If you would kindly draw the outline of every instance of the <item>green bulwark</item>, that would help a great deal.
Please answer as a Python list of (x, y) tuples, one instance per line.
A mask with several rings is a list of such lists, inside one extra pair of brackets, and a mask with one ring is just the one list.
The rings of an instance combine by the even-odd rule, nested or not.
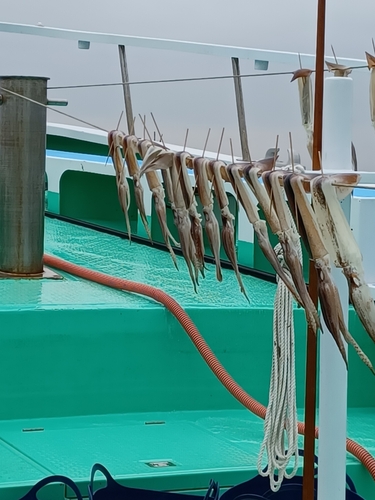
[[(113, 176), (79, 171), (67, 170), (62, 175), (60, 181), (59, 213), (64, 216), (70, 217), (75, 219), (111, 229), (115, 229), (121, 231), (126, 232), (126, 226), (124, 214), (121, 209), (117, 193), (116, 178)], [(133, 233), (137, 233), (138, 219), (138, 213), (136, 205), (133, 200), (130, 204), (128, 211), (131, 230)], [(132, 179), (128, 179), (130, 194), (130, 199), (134, 200), (134, 188)]]

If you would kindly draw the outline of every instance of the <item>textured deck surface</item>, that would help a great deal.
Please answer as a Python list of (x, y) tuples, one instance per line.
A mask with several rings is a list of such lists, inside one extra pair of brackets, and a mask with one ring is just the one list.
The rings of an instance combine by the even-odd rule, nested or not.
[[(183, 490), (205, 488), (210, 478), (217, 479), (224, 488), (247, 479), (256, 474), (256, 464), (263, 433), (263, 422), (245, 410), (234, 411), (153, 413), (65, 418), (4, 422), (0, 422), (0, 483), (3, 488), (9, 488), (1, 496), (2, 500), (15, 499), (10, 486), (28, 485), (48, 474), (64, 474), (77, 481), (85, 492), (91, 466), (96, 462), (102, 463), (122, 483), (146, 488)], [(371, 452), (375, 454), (375, 437), (373, 431), (374, 409), (350, 409), (348, 417), (348, 435), (355, 438)], [(147, 463), (166, 461), (175, 465), (167, 467), (152, 468)], [(348, 455), (348, 465), (355, 468), (357, 461)]]
[[(240, 292), (235, 275), (232, 270), (223, 270), (223, 283), (216, 282), (214, 265), (207, 264), (206, 278), (200, 280), (200, 286), (197, 295), (194, 292), (183, 257), (177, 257), (179, 270), (175, 269), (168, 253), (101, 233), (88, 229), (47, 218), (45, 236), (45, 252), (87, 267), (120, 277), (149, 284), (162, 289), (173, 296), (183, 307), (204, 308), (216, 307), (225, 308), (246, 308), (273, 307), (274, 285), (249, 276), (243, 276), (244, 284), (249, 293), (250, 305)], [(109, 289), (71, 277), (67, 277), (63, 281), (45, 280), (36, 280), (31, 283), (26, 280), (0, 280), (0, 308), (46, 308), (58, 306), (70, 308), (73, 306), (105, 308), (112, 306), (131, 307), (155, 307), (155, 303), (149, 299)]]

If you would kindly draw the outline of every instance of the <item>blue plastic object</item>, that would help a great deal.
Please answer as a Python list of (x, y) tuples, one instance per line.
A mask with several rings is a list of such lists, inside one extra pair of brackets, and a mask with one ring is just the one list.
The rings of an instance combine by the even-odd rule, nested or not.
[[(295, 476), (290, 479), (284, 479), (280, 488), (277, 492), (273, 492), (270, 488), (269, 478), (258, 475), (253, 478), (245, 482), (235, 486), (226, 491), (219, 500), (302, 500), (303, 490), (303, 476)], [(346, 479), (347, 488), (346, 493), (346, 500), (365, 500), (357, 493), (353, 482), (347, 474)], [(317, 476), (318, 469), (316, 466), (315, 473), (314, 500), (317, 500)], [(303, 450), (299, 450), (299, 455), (303, 456)], [(318, 464), (318, 460), (315, 456), (315, 463)]]
[[(186, 494), (182, 494), (170, 492), (165, 492), (122, 486), (114, 480), (107, 469), (102, 464), (96, 464), (92, 467), (91, 474), (91, 479), (88, 487), (89, 493), (89, 500), (200, 500), (218, 500), (220, 492), (218, 484), (211, 480), (205, 497)], [(95, 473), (99, 471), (105, 476), (107, 483), (105, 487), (94, 491), (93, 484)]]
[(76, 496), (77, 500), (83, 500), (82, 496), (76, 484), (72, 480), (65, 476), (61, 475), (56, 475), (52, 476), (49, 476), (41, 480), (32, 487), (27, 494), (19, 500), (38, 500), (37, 495), (38, 491), (39, 491), (45, 486), (49, 484), (56, 483), (62, 483), (70, 487), (74, 492)]

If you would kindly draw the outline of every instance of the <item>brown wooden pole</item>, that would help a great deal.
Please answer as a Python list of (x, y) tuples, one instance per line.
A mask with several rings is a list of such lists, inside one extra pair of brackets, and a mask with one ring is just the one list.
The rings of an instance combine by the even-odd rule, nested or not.
[(325, 31), (325, 20), (326, 0), (318, 0), (317, 30), (316, 53), (315, 82), (315, 94), (314, 117), (313, 146), (313, 170), (320, 170), (320, 160), (319, 155), (322, 150), (322, 134), (323, 112), (324, 70)]
[[(314, 500), (314, 472), (315, 466), (314, 462), (315, 454), (316, 396), (317, 355), (317, 339), (313, 330), (308, 327), (307, 334), (306, 378), (305, 399), (305, 424), (304, 447), (303, 493), (303, 500)], [(317, 293), (317, 276), (314, 263), (310, 259), (309, 266), (309, 293), (315, 305), (317, 305), (318, 300)]]
[[(307, 337), (306, 378), (305, 401), (305, 427), (304, 450), (303, 495), (303, 500), (314, 500), (314, 469), (316, 410), (316, 389), (317, 367), (317, 339), (312, 329), (308, 327)], [(324, 78), (324, 58), (325, 36), (325, 22), (326, 0), (318, 0), (316, 50), (314, 123), (313, 140), (313, 159), (312, 166), (313, 170), (320, 170), (320, 156), (322, 149), (323, 100)], [(309, 268), (309, 292), (315, 305), (318, 303), (317, 278), (315, 267), (312, 261), (310, 261)]]
[(125, 46), (119, 44), (118, 48), (119, 52), (120, 65), (122, 78), (123, 88), (125, 107), (128, 129), (128, 134), (134, 134), (134, 117), (132, 107), (131, 95), (130, 91), (129, 78), (126, 53)]
[(241, 146), (242, 155), (242, 159), (246, 161), (251, 161), (248, 140), (246, 123), (244, 102), (243, 95), (241, 78), (239, 62), (239, 58), (231, 57), (234, 80), (235, 92), (237, 111), (239, 129)]

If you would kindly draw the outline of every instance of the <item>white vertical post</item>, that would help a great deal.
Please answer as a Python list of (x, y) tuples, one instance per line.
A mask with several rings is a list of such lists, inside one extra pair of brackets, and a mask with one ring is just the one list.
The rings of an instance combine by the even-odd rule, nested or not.
[[(347, 405), (347, 370), (340, 353), (331, 335), (323, 322), (323, 332), (320, 338), (319, 418), (319, 442), (318, 493), (318, 500), (345, 500), (346, 479), (346, 437)], [(332, 77), (325, 79), (323, 122), (322, 163), (324, 174), (331, 170), (352, 171), (351, 154), (353, 96), (352, 79), (347, 77)], [(339, 291), (345, 321), (348, 325), (348, 289), (346, 280), (340, 269), (335, 268), (332, 262), (332, 276)], [(350, 195), (342, 203), (343, 209), (347, 217), (350, 218)]]

